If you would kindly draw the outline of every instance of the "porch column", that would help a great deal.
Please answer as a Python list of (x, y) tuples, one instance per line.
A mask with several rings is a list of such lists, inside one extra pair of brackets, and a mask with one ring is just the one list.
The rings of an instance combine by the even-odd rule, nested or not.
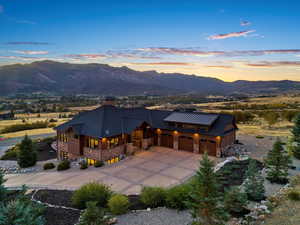
[(193, 152), (198, 154), (199, 152), (199, 143), (200, 137), (198, 133), (195, 133), (193, 136)]
[(176, 150), (178, 150), (178, 138), (179, 136), (177, 131), (174, 131), (173, 134), (173, 148)]
[(221, 157), (221, 149), (222, 151), (221, 146), (222, 138), (219, 136), (217, 136), (216, 139), (216, 157)]

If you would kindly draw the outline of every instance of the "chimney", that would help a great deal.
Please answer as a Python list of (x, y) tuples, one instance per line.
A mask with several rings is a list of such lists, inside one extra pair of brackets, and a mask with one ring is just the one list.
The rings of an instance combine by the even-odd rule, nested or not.
[(115, 97), (111, 96), (109, 96), (105, 97), (105, 98), (102, 105), (110, 106), (114, 106), (115, 104)]

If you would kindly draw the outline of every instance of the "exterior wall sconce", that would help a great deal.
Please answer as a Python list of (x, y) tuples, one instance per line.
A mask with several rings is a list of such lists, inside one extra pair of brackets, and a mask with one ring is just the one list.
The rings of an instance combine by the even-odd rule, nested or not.
[(161, 130), (159, 129), (157, 129), (157, 133), (160, 134), (161, 132)]
[(174, 131), (174, 135), (178, 135), (178, 131)]

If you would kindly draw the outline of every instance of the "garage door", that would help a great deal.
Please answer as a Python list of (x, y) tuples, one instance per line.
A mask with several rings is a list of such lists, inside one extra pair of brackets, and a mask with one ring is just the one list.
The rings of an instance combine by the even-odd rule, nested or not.
[(161, 146), (171, 148), (173, 148), (173, 136), (168, 134), (161, 134)]
[(179, 150), (187, 151), (192, 152), (193, 152), (193, 138), (191, 137), (180, 136), (178, 140), (178, 146)]
[(199, 148), (199, 152), (200, 154), (204, 154), (205, 151), (207, 151), (208, 155), (212, 156), (216, 156), (216, 142), (211, 140), (201, 139), (200, 141)]

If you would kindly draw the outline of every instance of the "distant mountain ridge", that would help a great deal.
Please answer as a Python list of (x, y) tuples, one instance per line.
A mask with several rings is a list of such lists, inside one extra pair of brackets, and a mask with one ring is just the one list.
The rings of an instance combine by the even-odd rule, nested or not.
[(219, 79), (207, 77), (174, 73), (159, 73), (155, 71), (148, 71), (142, 72), (133, 70), (126, 67), (114, 67), (104, 64), (79, 64), (63, 63), (51, 61), (40, 61), (27, 64), (17, 64), (0, 66), (0, 96), (9, 95), (19, 93), (44, 92), (49, 92), (57, 94), (86, 94), (109, 95), (129, 95), (152, 94), (172, 94), (191, 93), (214, 94), (228, 94), (239, 93), (248, 94), (279, 93), (296, 91), (300, 91), (300, 82), (287, 80), (279, 81), (246, 81), (242, 80), (233, 82), (225, 82)]

